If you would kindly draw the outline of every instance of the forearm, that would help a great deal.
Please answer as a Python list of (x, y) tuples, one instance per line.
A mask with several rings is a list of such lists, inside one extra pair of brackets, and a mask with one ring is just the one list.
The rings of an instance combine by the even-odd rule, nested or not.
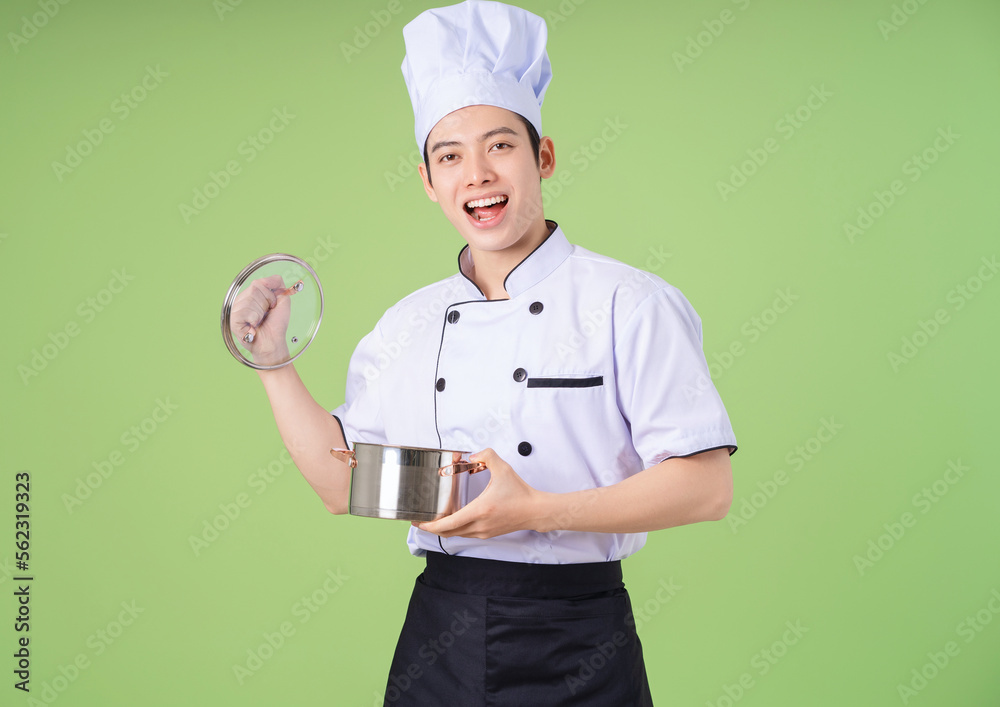
[(611, 486), (566, 493), (541, 493), (538, 500), (536, 529), (541, 531), (566, 530), (617, 533), (645, 532), (725, 517), (731, 504), (733, 491), (731, 466), (728, 449), (718, 449), (683, 458), (671, 458)]
[(350, 471), (346, 464), (334, 458), (328, 451), (332, 448), (345, 448), (346, 444), (340, 425), (332, 415), (315, 401), (304, 385), (293, 366), (289, 365), (279, 369), (258, 371), (269, 400), (280, 435), (296, 466), (310, 485), (320, 497), (328, 510), (333, 513), (347, 513), (349, 504)]

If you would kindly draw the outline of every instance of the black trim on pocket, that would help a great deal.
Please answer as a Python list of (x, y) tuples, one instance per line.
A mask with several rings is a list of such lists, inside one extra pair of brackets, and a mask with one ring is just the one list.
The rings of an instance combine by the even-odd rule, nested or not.
[(527, 388), (581, 388), (603, 386), (603, 376), (593, 376), (584, 378), (560, 378), (550, 377), (540, 378), (536, 377), (527, 379)]

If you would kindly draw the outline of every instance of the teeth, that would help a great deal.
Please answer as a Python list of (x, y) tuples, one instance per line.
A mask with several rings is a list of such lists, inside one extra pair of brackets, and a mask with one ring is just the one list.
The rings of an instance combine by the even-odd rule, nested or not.
[(497, 196), (494, 197), (467, 202), (466, 207), (470, 209), (490, 206), (494, 204), (507, 201), (507, 196)]

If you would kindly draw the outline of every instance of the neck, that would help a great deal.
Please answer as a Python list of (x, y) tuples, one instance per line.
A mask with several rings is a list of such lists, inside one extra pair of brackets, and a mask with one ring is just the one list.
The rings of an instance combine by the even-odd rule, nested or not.
[(470, 251), (473, 267), (470, 277), (489, 300), (510, 298), (504, 287), (504, 282), (508, 274), (544, 241), (553, 230), (544, 219), (513, 246), (499, 251), (493, 251), (474, 249), (470, 244)]

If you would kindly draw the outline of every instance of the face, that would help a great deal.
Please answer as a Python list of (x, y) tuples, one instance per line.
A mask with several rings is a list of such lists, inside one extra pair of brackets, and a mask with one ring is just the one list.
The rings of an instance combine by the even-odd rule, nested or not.
[(549, 178), (554, 171), (555, 163), (552, 141), (547, 137), (541, 138), (537, 163), (525, 125), (516, 114), (498, 107), (477, 105), (464, 108), (448, 114), (437, 123), (428, 136), (427, 148), (433, 186), (428, 179), (425, 164), (419, 167), (425, 190), (431, 200), (439, 203), (445, 215), (469, 244), (474, 257), (480, 252), (493, 252), (523, 258), (540, 243), (548, 232), (543, 213), (540, 178)]

